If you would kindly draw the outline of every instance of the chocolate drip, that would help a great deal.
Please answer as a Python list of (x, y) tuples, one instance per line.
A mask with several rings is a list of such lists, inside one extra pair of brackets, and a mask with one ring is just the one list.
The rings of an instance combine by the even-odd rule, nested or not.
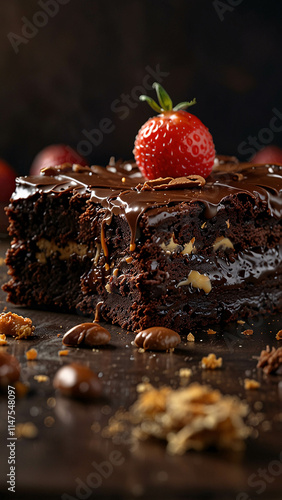
[(73, 167), (73, 171), (67, 171), (63, 174), (58, 168), (58, 175), (46, 175), (48, 171), (43, 175), (35, 177), (23, 177), (18, 179), (16, 190), (13, 196), (13, 200), (30, 196), (36, 193), (58, 193), (72, 192), (87, 193), (91, 200), (101, 205), (105, 210), (101, 239), (102, 247), (106, 258), (108, 253), (105, 241), (105, 226), (110, 223), (113, 215), (119, 215), (125, 217), (131, 229), (131, 249), (135, 248), (136, 229), (141, 216), (145, 211), (151, 221), (161, 220), (168, 213), (172, 213), (175, 207), (179, 205), (183, 206), (198, 203), (203, 204), (205, 217), (209, 219), (215, 216), (219, 208), (226, 198), (233, 195), (246, 195), (252, 199), (255, 204), (263, 202), (266, 206), (270, 215), (280, 219), (282, 210), (282, 166), (276, 165), (253, 165), (246, 163), (239, 164), (235, 157), (217, 157), (214, 170), (206, 180), (206, 184), (200, 188), (161, 190), (140, 190), (140, 183), (145, 182), (136, 166), (131, 163), (116, 163), (105, 168), (98, 166), (93, 166), (80, 172)]

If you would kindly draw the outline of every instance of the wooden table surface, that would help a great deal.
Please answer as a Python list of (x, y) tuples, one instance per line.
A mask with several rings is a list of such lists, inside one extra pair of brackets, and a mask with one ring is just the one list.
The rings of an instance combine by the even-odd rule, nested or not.
[[(215, 327), (217, 335), (208, 335), (205, 328), (193, 332), (197, 338), (194, 344), (184, 341), (174, 353), (140, 353), (131, 343), (135, 335), (110, 325), (104, 325), (111, 331), (112, 339), (109, 345), (98, 350), (70, 348), (68, 357), (60, 357), (57, 352), (62, 348), (61, 337), (66, 330), (84, 320), (79, 316), (27, 309), (7, 304), (5, 294), (1, 290), (0, 307), (31, 318), (36, 328), (33, 339), (19, 341), (9, 338), (8, 347), (0, 348), (15, 355), (21, 362), (22, 380), (30, 382), (30, 392), (26, 397), (16, 399), (16, 423), (33, 422), (39, 431), (35, 439), (20, 438), (16, 443), (16, 494), (7, 492), (8, 451), (7, 444), (7, 393), (0, 396), (1, 405), (0, 422), (1, 441), (0, 498), (35, 499), (157, 499), (195, 499), (252, 500), (256, 499), (277, 500), (282, 498), (282, 375), (267, 376), (257, 369), (255, 358), (266, 345), (277, 346), (282, 344), (275, 340), (275, 334), (282, 326), (282, 315), (250, 320), (243, 325), (234, 324)], [(119, 441), (118, 437), (109, 439), (103, 436), (103, 429), (119, 407), (128, 408), (136, 399), (136, 386), (145, 376), (156, 386), (168, 384), (175, 388), (179, 387), (180, 379), (177, 372), (181, 367), (193, 368), (192, 380), (220, 389), (225, 394), (235, 394), (248, 403), (251, 411), (258, 415), (253, 438), (247, 438), (245, 453), (239, 454), (208, 451), (199, 453), (189, 452), (182, 456), (168, 456), (162, 442), (145, 442), (134, 448), (127, 442)], [(92, 404), (84, 404), (58, 395), (51, 385), (56, 370), (64, 364), (73, 361), (83, 362), (97, 372), (103, 385), (104, 398)], [(223, 369), (213, 371), (200, 369), (200, 359), (211, 352), (223, 358)], [(247, 377), (261, 381), (261, 388), (256, 391), (245, 391), (242, 380)], [(38, 360), (26, 361), (25, 352), (32, 347), (38, 350)], [(48, 375), (50, 381), (39, 383), (33, 377), (38, 374)], [(0, 257), (4, 256), (9, 241), (0, 241)], [(1, 283), (6, 280), (6, 267), (2, 263), (0, 267)], [(255, 330), (253, 336), (245, 337), (241, 332), (247, 328)], [(50, 397), (55, 399), (55, 406), (50, 405)], [(258, 400), (262, 403), (260, 410)]]

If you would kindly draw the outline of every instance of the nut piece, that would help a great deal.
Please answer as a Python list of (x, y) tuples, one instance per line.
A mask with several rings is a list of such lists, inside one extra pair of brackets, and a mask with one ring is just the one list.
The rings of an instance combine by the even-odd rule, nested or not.
[(16, 357), (4, 352), (0, 352), (0, 386), (3, 387), (13, 383), (19, 379), (20, 375), (20, 365)]
[(244, 381), (244, 388), (247, 390), (255, 390), (259, 388), (260, 387), (260, 383), (257, 381), (253, 379), (249, 379), (247, 377)]
[(202, 176), (194, 174), (196, 175), (192, 175), (175, 178), (169, 177), (163, 178), (161, 177), (157, 179), (151, 180), (146, 181), (143, 185), (139, 184), (136, 188), (142, 191), (162, 190), (177, 189), (182, 189), (198, 187), (200, 188), (205, 185), (206, 181)]
[(108, 344), (111, 338), (110, 332), (97, 323), (83, 323), (75, 326), (66, 332), (62, 340), (63, 344), (67, 346), (75, 346), (86, 345), (91, 347), (100, 345), (104, 345)]
[(201, 274), (197, 271), (192, 270), (189, 274), (187, 280), (182, 281), (176, 285), (176, 288), (187, 285), (191, 284), (193, 288), (203, 289), (205, 293), (209, 293), (212, 289), (211, 282), (208, 276)]
[(7, 313), (0, 313), (0, 333), (9, 336), (14, 336), (18, 339), (26, 338), (32, 335), (36, 327), (32, 326), (32, 322), (30, 318), (25, 318), (14, 313), (9, 312)]
[(263, 371), (267, 374), (273, 373), (277, 371), (282, 365), (282, 347), (277, 348), (276, 350), (273, 346), (271, 352), (269, 346), (267, 346), (266, 349), (261, 351), (257, 366), (259, 368), (263, 368)]
[(54, 378), (53, 384), (54, 388), (59, 390), (64, 396), (82, 399), (91, 399), (99, 397), (103, 391), (97, 375), (88, 367), (77, 363), (73, 363), (64, 366), (58, 370)]
[(213, 246), (214, 251), (216, 251), (220, 248), (227, 249), (225, 248), (230, 248), (234, 250), (234, 247), (230, 239), (228, 238), (222, 237), (217, 237)]
[(205, 369), (214, 369), (221, 368), (222, 366), (222, 358), (216, 358), (216, 356), (214, 353), (210, 353), (207, 357), (203, 357), (201, 361), (202, 368)]
[(144, 330), (138, 333), (135, 338), (135, 345), (146, 350), (148, 349), (153, 350), (167, 351), (167, 350), (175, 348), (181, 341), (181, 339), (178, 333), (168, 328), (155, 326)]
[[(244, 439), (249, 435), (250, 431), (243, 421), (249, 410), (247, 405), (234, 396), (222, 395), (219, 391), (192, 382), (188, 387), (175, 390), (166, 386), (157, 389), (149, 385), (145, 390), (138, 394), (138, 398), (125, 416), (132, 426), (132, 434), (134, 438), (141, 440), (151, 437), (167, 441), (167, 453), (182, 455), (188, 449), (199, 451), (214, 446), (218, 448), (242, 449)], [(122, 422), (123, 415), (119, 411), (116, 415), (116, 422)]]

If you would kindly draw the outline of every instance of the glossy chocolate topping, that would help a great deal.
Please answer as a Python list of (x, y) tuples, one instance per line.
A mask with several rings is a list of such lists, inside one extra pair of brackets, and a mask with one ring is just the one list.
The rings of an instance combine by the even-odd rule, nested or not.
[(163, 190), (160, 182), (156, 190), (152, 184), (149, 190), (140, 188), (145, 181), (135, 164), (131, 163), (117, 163), (108, 167), (93, 166), (89, 168), (75, 165), (70, 165), (45, 169), (42, 175), (35, 177), (24, 177), (17, 179), (17, 187), (13, 196), (14, 200), (27, 197), (37, 193), (63, 193), (67, 191), (83, 193), (87, 193), (94, 202), (98, 203), (106, 209), (102, 231), (102, 247), (107, 255), (106, 247), (103, 243), (103, 235), (105, 224), (109, 224), (113, 215), (120, 215), (126, 217), (131, 230), (131, 249), (134, 249), (134, 244), (138, 220), (145, 211), (150, 218), (151, 223), (158, 222), (168, 213), (173, 212), (175, 205), (201, 203), (205, 208), (205, 215), (207, 219), (214, 217), (224, 199), (231, 195), (245, 194), (252, 198), (255, 203), (263, 202), (269, 210), (269, 215), (280, 219), (282, 210), (282, 166), (276, 165), (254, 165), (247, 163), (240, 163), (233, 157), (216, 157), (213, 173), (206, 179), (206, 183), (202, 186), (198, 184), (194, 187), (183, 184), (183, 188), (167, 189), (168, 183), (163, 183)]

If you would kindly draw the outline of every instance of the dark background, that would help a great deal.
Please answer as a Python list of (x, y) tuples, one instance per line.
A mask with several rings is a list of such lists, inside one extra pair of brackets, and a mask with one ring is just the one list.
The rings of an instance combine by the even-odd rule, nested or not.
[[(214, 137), (217, 153), (236, 154), (246, 161), (248, 155), (238, 146), (251, 135), (256, 137), (262, 128), (268, 128), (275, 108), (282, 112), (282, 66), (281, 62), (282, 34), (281, 24), (282, 6), (280, 1), (236, 0), (217, 2), (202, 0), (128, 0), (120, 1), (102, 0), (64, 0), (65, 6), (54, 1), (60, 11), (55, 15), (47, 17), (47, 23), (18, 44), (16, 53), (8, 36), (23, 36), (24, 17), (33, 24), (44, 22), (38, 13), (43, 10), (37, 0), (2, 0), (0, 5), (1, 25), (1, 42), (0, 51), (1, 77), (0, 92), (1, 114), (0, 156), (12, 164), (18, 173), (27, 173), (33, 158), (40, 149), (51, 143), (65, 143), (77, 148), (85, 138), (83, 131), (100, 130), (98, 145), (89, 144), (88, 158), (90, 162), (106, 164), (111, 155), (126, 158), (131, 157), (135, 135), (141, 125), (152, 113), (145, 103), (137, 103), (138, 87), (148, 73), (148, 67), (169, 74), (162, 79), (162, 83), (173, 98), (174, 103), (196, 97), (198, 103), (192, 110), (209, 128)], [(130, 96), (130, 104), (118, 112), (112, 105), (122, 99), (122, 93)], [(275, 132), (268, 142), (282, 146), (282, 132)], [(110, 133), (101, 133), (101, 121), (105, 118), (110, 119)], [(42, 0), (42, 4), (55, 4), (53, 0)]]

